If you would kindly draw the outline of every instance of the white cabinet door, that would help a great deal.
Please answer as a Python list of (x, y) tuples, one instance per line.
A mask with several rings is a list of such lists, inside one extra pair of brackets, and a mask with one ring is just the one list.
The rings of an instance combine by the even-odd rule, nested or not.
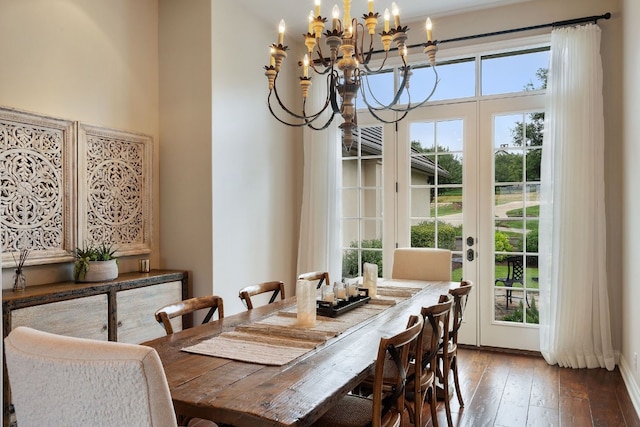
[[(156, 322), (154, 314), (156, 310), (162, 307), (182, 300), (182, 284), (179, 280), (152, 286), (148, 286), (124, 291), (120, 291), (116, 293), (117, 311), (117, 340), (121, 342), (134, 343), (136, 344), (163, 336), (167, 334), (162, 325)], [(174, 330), (182, 330), (181, 319), (175, 318)]]
[(107, 294), (102, 294), (69, 300), (49, 303), (41, 305), (11, 310), (11, 323), (13, 328), (20, 326), (26, 326), (43, 331), (68, 336), (108, 341), (108, 328), (107, 324), (108, 314)]

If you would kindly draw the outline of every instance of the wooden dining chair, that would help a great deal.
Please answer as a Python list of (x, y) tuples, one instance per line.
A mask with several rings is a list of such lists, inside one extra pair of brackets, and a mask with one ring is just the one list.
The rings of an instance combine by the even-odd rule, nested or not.
[(268, 282), (264, 282), (254, 285), (247, 286), (239, 291), (239, 297), (250, 311), (254, 306), (251, 297), (254, 296), (270, 292), (272, 293), (268, 302), (269, 304), (274, 302), (279, 294), (281, 300), (285, 300), (285, 289), (284, 282), (280, 281), (270, 281)]
[(394, 251), (392, 273), (391, 275), (392, 279), (418, 280), (433, 281), (451, 281), (452, 255), (450, 250), (433, 248), (396, 248)]
[(422, 308), (421, 313), (424, 320), (423, 336), (421, 340), (423, 346), (416, 348), (410, 370), (411, 372), (407, 386), (405, 403), (408, 409), (410, 419), (415, 426), (424, 426), (422, 412), (425, 401), (429, 403), (431, 412), (432, 423), (434, 427), (438, 426), (436, 409), (437, 405), (436, 396), (437, 355), (443, 344), (448, 342), (448, 329), (450, 314), (454, 298), (450, 295), (441, 295), (437, 304)]
[[(424, 323), (422, 316), (411, 315), (406, 329), (390, 338), (381, 337), (379, 345), (374, 370), (374, 383), (371, 397), (354, 394), (347, 394), (334, 406), (325, 413), (313, 426), (318, 427), (366, 426), (379, 427), (400, 427), (403, 418), (405, 386), (409, 364), (410, 347), (417, 345), (419, 337), (421, 337)], [(384, 362), (389, 358), (394, 361), (389, 373), (389, 364)], [(390, 382), (394, 387), (389, 387)]]
[(328, 286), (331, 285), (331, 281), (330, 281), (328, 272), (317, 271), (315, 272), (310, 272), (301, 274), (298, 276), (298, 280), (318, 281), (316, 288), (320, 288), (323, 284)]
[(453, 297), (453, 306), (449, 324), (448, 346), (444, 346), (438, 353), (438, 359), (437, 364), (439, 381), (443, 387), (445, 406), (449, 426), (452, 426), (452, 422), (450, 404), (449, 383), (450, 373), (453, 371), (454, 385), (460, 407), (464, 407), (464, 404), (459, 383), (457, 356), (458, 333), (463, 321), (464, 313), (469, 295), (473, 287), (473, 283), (468, 280), (462, 280), (459, 287), (448, 291)]
[(205, 309), (209, 309), (202, 323), (203, 324), (208, 323), (216, 312), (218, 313), (218, 319), (222, 319), (224, 316), (223, 300), (221, 296), (209, 295), (210, 296), (195, 297), (162, 307), (155, 312), (155, 317), (157, 321), (163, 325), (166, 331), (167, 335), (171, 335), (174, 331), (173, 325), (171, 319)]

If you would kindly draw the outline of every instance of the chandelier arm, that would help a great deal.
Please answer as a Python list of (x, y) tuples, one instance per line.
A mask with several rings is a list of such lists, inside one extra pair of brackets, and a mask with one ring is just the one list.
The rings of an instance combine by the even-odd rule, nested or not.
[(330, 79), (329, 95), (332, 108), (334, 114), (341, 114), (341, 109), (338, 105), (336, 94), (337, 94), (338, 90), (336, 87), (337, 73), (333, 72), (335, 73), (330, 74), (331, 80)]
[[(431, 91), (425, 99), (417, 104), (413, 106), (409, 105), (407, 108), (401, 109), (389, 108), (393, 111), (400, 112), (404, 112), (404, 111), (408, 112), (414, 109), (422, 106), (431, 99), (436, 90), (440, 80), (439, 79), (437, 71), (435, 67), (432, 67), (432, 68), (434, 72), (436, 81)], [(406, 92), (409, 93), (409, 91)]]
[(371, 88), (369, 84), (368, 78), (365, 77), (367, 88), (373, 99), (376, 102), (377, 106), (372, 105), (367, 101), (366, 96), (366, 92), (361, 85), (361, 92), (365, 103), (370, 111), (373, 110), (379, 111), (386, 110), (390, 109), (396, 111), (392, 108), (399, 102), (399, 100), (406, 87), (406, 83), (409, 73), (405, 66), (405, 70), (403, 73), (403, 78), (400, 86), (398, 90), (395, 94), (393, 99), (390, 103), (386, 105), (380, 102), (376, 97)]
[(387, 59), (388, 59), (388, 52), (382, 62), (380, 66), (380, 67), (374, 70), (369, 67), (368, 64), (363, 65), (363, 68), (369, 73), (375, 74), (381, 72), (384, 67), (385, 67)]
[[(311, 114), (310, 116), (307, 116), (303, 108), (303, 114), (301, 115), (295, 113), (286, 107), (280, 98), (277, 89), (276, 83), (277, 79), (277, 74), (274, 83), (274, 88), (269, 92), (268, 102), (271, 110), (270, 101), (272, 93), (274, 94), (278, 103), (283, 110), (291, 116), (298, 119), (305, 120), (310, 118), (312, 122), (316, 120), (326, 109), (329, 103), (329, 98), (328, 96), (324, 105), (319, 112)], [(298, 126), (295, 124), (290, 124), (293, 126)]]
[(311, 124), (314, 122), (310, 122), (306, 124), (307, 126), (313, 130), (324, 130), (328, 128), (331, 124), (336, 115), (335, 112), (333, 115), (332, 113), (326, 123), (322, 126), (320, 127), (316, 127)]
[(370, 108), (368, 108), (370, 114), (377, 120), (384, 123), (388, 124), (392, 124), (400, 122), (401, 120), (405, 118), (409, 111), (403, 111), (401, 116), (395, 119), (391, 120), (386, 120), (376, 114), (376, 111), (380, 111), (378, 110), (374, 110)]
[[(279, 117), (278, 116), (273, 109), (270, 100), (271, 95), (270, 93), (268, 100), (268, 108), (273, 117), (279, 122), (288, 126), (295, 127), (299, 127), (306, 126), (316, 120), (319, 116), (319, 114), (315, 116), (314, 115), (312, 121), (311, 119), (310, 121), (308, 117), (303, 117), (301, 118), (305, 121), (302, 123), (294, 123), (288, 122), (284, 120)], [(297, 116), (300, 117), (302, 116)]]
[[(316, 53), (318, 54), (319, 58), (318, 62), (327, 70), (332, 69), (333, 67), (331, 62), (329, 59), (325, 59), (324, 55), (323, 55), (321, 47), (321, 43), (317, 43), (316, 48), (317, 49)], [(326, 72), (324, 70), (323, 74)]]
[[(373, 35), (370, 35), (370, 40), (369, 49), (366, 55), (361, 63), (367, 70), (369, 70), (368, 65), (371, 59), (373, 51), (374, 38)], [(381, 67), (378, 71), (380, 70), (386, 61), (386, 57), (388, 56), (388, 51), (386, 56), (385, 54), (385, 61), (384, 59), (383, 64)], [(364, 28), (363, 30), (362, 42), (364, 45)]]

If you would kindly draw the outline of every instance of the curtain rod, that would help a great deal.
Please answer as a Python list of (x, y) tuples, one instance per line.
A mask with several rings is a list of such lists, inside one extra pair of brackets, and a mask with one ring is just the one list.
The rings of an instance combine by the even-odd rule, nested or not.
[[(550, 27), (558, 27), (574, 25), (591, 22), (596, 24), (599, 19), (605, 19), (607, 20), (611, 18), (611, 13), (608, 12), (602, 15), (597, 15), (554, 22), (550, 23), (512, 29), (466, 36), (436, 41), (434, 42), (438, 45), (440, 44), (488, 37), (532, 30)], [(423, 47), (425, 43), (418, 43), (420, 44), (407, 45), (407, 49), (418, 47)], [(373, 54), (384, 53), (384, 50), (378, 50), (371, 53)], [(396, 51), (398, 48), (391, 48), (390, 51)]]
[[(532, 26), (512, 29), (493, 32), (447, 39), (439, 41), (436, 41), (436, 44), (448, 43), (480, 38), (526, 31), (550, 27), (558, 27), (574, 25), (591, 22), (597, 24), (598, 19), (605, 19), (607, 20), (611, 18), (611, 13), (608, 12), (604, 14), (561, 21), (560, 21)], [(415, 47), (422, 46), (422, 43), (407, 47)]]
[[(558, 27), (574, 25), (591, 22), (597, 24), (598, 19), (603, 19), (607, 20), (611, 18), (611, 13), (608, 12), (604, 14), (578, 18), (531, 26), (480, 34), (447, 39), (434, 42), (438, 45), (439, 44), (462, 41), (466, 40), (482, 38), (513, 33), (533, 30), (550, 27)], [(407, 49), (418, 47), (423, 47), (424, 43), (418, 43), (420, 44), (406, 45)], [(386, 52), (382, 50), (376, 50), (371, 52), (372, 55)], [(397, 48), (392, 48), (388, 51), (397, 51)], [(314, 60), (314, 63), (320, 63), (320, 60)], [(302, 65), (302, 61), (298, 61), (298, 65)]]

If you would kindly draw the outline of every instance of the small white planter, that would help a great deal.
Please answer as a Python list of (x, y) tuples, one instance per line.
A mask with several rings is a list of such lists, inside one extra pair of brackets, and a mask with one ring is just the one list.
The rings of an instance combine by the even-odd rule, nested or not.
[(118, 276), (118, 267), (116, 259), (105, 261), (90, 261), (89, 266), (84, 277), (75, 277), (75, 282), (97, 282), (110, 281), (116, 279)]

